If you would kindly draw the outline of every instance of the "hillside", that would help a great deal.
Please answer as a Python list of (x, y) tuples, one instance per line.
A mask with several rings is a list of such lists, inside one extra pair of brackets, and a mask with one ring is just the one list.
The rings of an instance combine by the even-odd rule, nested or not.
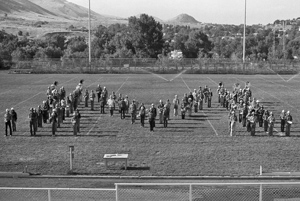
[(55, 15), (55, 14), (50, 12), (49, 10), (45, 9), (38, 5), (28, 0), (0, 0), (0, 5), (1, 3), (0, 9), (0, 13), (5, 13), (9, 14), (14, 13), (23, 13), (27, 12), (31, 13), (35, 13), (43, 15)]
[(193, 17), (187, 14), (181, 14), (177, 16), (176, 17), (166, 21), (166, 23), (173, 24), (197, 24), (201, 22), (199, 22)]
[[(37, 18), (46, 18), (54, 20), (58, 20), (62, 19), (73, 20), (83, 19), (88, 17), (88, 9), (84, 7), (78, 5), (67, 1), (68, 0), (0, 0), (0, 14), (6, 13), (11, 16), (27, 19), (37, 20)], [(91, 14), (92, 19), (116, 19), (116, 17), (110, 17), (102, 15), (92, 11)]]

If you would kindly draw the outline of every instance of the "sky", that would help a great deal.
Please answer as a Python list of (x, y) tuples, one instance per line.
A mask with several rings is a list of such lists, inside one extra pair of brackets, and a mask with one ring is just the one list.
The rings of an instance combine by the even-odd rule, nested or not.
[[(239, 25), (244, 23), (245, 1), (247, 1), (247, 24), (251, 25), (254, 24), (264, 24), (272, 23), (278, 19), (291, 19), (300, 17), (300, 0), (90, 0), (92, 10), (100, 14), (121, 17), (125, 18), (139, 14), (144, 13), (164, 20), (168, 20), (184, 13), (192, 16), (197, 20), (204, 23), (233, 24)], [(89, 0), (66, 0), (88, 8), (88, 4)]]

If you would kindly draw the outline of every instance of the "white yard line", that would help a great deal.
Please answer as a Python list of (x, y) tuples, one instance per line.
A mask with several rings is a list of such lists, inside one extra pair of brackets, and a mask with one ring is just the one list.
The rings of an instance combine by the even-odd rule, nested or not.
[[(208, 118), (207, 116), (206, 119), (215, 133), (216, 135), (217, 137), (218, 135), (218, 133)], [(190, 87), (186, 84), (185, 80), (181, 77), (182, 80), (186, 87), (191, 91)], [(208, 115), (202, 110), (202, 113), (206, 116)]]
[(101, 118), (101, 117), (102, 116), (98, 117), (92, 128), (88, 131), (87, 135), (91, 134), (90, 133), (95, 127)]
[(207, 77), (209, 80), (218, 85), (218, 83), (213, 80), (209, 77)]
[(288, 80), (286, 81), (288, 82), (293, 79), (299, 75), (299, 73), (293, 76)]
[(46, 78), (33, 82), (35, 83), (33, 84), (39, 83), (54, 77), (55, 76), (51, 76)]
[[(299, 111), (300, 110), (295, 107), (296, 106), (291, 105), (285, 101), (284, 101), (280, 99), (265, 91), (257, 87), (256, 87), (252, 84), (250, 85), (255, 88), (256, 88), (261, 91), (267, 94), (275, 99), (276, 99), (281, 102)], [(237, 78), (234, 79), (236, 79), (240, 81), (241, 82), (245, 82)]]
[(172, 81), (178, 77), (180, 76), (188, 70), (183, 70), (183, 71), (175, 76), (175, 77), (170, 80), (171, 81)]
[(273, 72), (284, 81), (287, 82), (285, 79), (273, 70), (269, 68), (266, 68), (272, 71)]
[(282, 84), (275, 83), (275, 82), (264, 79), (261, 77), (259, 78), (263, 80), (271, 83), (279, 86), (282, 86), (295, 91), (300, 92), (300, 91), (297, 90)]
[[(214, 131), (216, 135), (217, 137), (218, 135), (218, 133), (208, 118), (207, 116), (206, 118), (211, 127)], [(207, 115), (203, 110), (202, 112), (206, 117)]]
[(31, 99), (41, 94), (42, 93), (44, 92), (40, 92), (31, 97), (21, 102), (20, 102), (13, 106), (13, 108), (14, 108), (19, 105), (25, 102), (26, 102)]
[(170, 81), (165, 78), (159, 75), (148, 71), (143, 69), (140, 69), (155, 76), (169, 82)]
[(185, 85), (188, 89), (190, 92), (191, 90), (191, 89), (187, 84), (183, 78), (181, 76), (181, 78)]
[(12, 88), (11, 90), (10, 90), (0, 93), (0, 95), (5, 94), (13, 90)]
[(119, 93), (117, 92), (122, 88), (129, 78), (128, 76), (125, 81), (123, 83), (115, 93)]
[(89, 85), (86, 87), (90, 87), (96, 83), (100, 81), (99, 80), (100, 80), (104, 77), (100, 77), (98, 80)]
[(79, 77), (75, 77), (65, 82), (61, 83), (61, 85), (69, 82), (73, 80), (78, 78)]

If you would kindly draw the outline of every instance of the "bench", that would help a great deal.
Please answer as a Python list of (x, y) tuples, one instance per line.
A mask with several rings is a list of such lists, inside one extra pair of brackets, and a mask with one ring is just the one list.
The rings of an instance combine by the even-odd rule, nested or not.
[(106, 170), (108, 167), (108, 162), (111, 161), (115, 162), (120, 161), (124, 161), (125, 163), (125, 170), (127, 170), (127, 166), (128, 154), (106, 154), (104, 155)]

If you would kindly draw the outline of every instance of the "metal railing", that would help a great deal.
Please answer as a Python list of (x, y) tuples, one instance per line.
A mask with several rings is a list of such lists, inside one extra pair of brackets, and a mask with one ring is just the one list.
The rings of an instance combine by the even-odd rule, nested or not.
[(114, 189), (74, 188), (20, 188), (0, 187), (0, 200), (11, 201), (61, 201), (59, 200), (68, 201), (77, 201), (81, 200), (88, 201), (92, 200), (111, 201), (163, 201), (201, 201), (203, 200), (214, 201), (269, 201), (300, 200), (300, 182), (265, 182), (251, 183), (245, 182), (243, 183), (116, 183)]

